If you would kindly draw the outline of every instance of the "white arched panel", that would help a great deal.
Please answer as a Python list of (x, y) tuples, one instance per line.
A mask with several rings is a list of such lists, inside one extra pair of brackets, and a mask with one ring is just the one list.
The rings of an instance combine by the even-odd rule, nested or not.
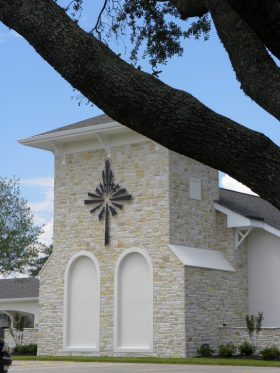
[(98, 350), (99, 340), (99, 328), (100, 298), (99, 269), (97, 260), (92, 254), (85, 252), (80, 252), (71, 259), (66, 270), (65, 281), (65, 310), (64, 339), (65, 349), (75, 351), (94, 351)]
[(153, 339), (153, 287), (152, 266), (151, 261), (149, 256), (141, 250), (131, 250), (124, 253), (119, 260), (116, 267), (115, 278), (115, 347), (116, 351), (151, 351)]

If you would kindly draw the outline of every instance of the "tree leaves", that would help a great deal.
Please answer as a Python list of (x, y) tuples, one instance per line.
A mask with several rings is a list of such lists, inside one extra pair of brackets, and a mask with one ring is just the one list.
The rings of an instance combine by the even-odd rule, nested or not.
[(18, 180), (12, 179), (0, 178), (0, 273), (3, 275), (15, 271), (24, 272), (29, 262), (37, 256), (37, 250), (35, 245), (38, 241), (38, 237), (41, 232), (41, 227), (34, 225), (34, 218), (32, 213), (25, 200), (21, 198)]
[[(168, 59), (176, 55), (181, 57), (184, 50), (182, 44), (183, 39), (191, 37), (208, 39), (211, 25), (207, 14), (190, 24), (182, 23), (174, 1), (142, 0), (105, 0), (100, 12), (95, 27), (90, 31), (101, 40), (107, 44), (114, 35), (118, 39), (126, 35), (130, 35), (131, 46), (130, 53), (130, 59), (135, 67), (141, 58), (147, 58), (156, 77), (160, 73), (155, 68), (160, 64), (166, 64)], [(74, 19), (82, 9), (83, 0), (75, 0), (70, 3), (66, 10), (69, 11), (69, 5), (73, 6), (70, 14)]]

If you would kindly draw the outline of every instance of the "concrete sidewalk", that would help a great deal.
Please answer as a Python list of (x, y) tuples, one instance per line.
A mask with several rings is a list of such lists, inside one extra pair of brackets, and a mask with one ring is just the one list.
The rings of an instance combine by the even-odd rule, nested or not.
[(12, 366), (8, 372), (13, 373), (27, 372), (36, 373), (45, 373), (49, 372), (54, 373), (128, 373), (188, 373), (280, 373), (280, 368), (250, 367), (211, 366), (185, 365), (146, 364), (135, 364), (113, 363), (83, 363), (65, 362), (43, 361), (14, 361)]

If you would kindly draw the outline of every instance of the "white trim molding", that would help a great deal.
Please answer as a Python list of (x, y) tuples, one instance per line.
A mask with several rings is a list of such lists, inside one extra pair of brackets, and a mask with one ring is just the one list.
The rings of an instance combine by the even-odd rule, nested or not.
[(111, 148), (124, 145), (150, 141), (149, 139), (126, 127), (117, 122), (110, 122), (101, 124), (67, 130), (56, 131), (18, 140), (20, 144), (32, 147), (50, 151), (64, 162), (66, 155), (85, 151), (104, 149), (106, 156), (110, 156)]
[(215, 202), (214, 204), (214, 208), (218, 211), (226, 215), (227, 217), (227, 227), (230, 228), (236, 228), (244, 230), (245, 227), (247, 229), (252, 228), (258, 228), (263, 229), (268, 232), (275, 236), (280, 237), (280, 230), (271, 226), (264, 222), (257, 219), (253, 219), (245, 217), (219, 204), (219, 203)]
[[(98, 261), (95, 256), (91, 253), (86, 251), (80, 251), (72, 256), (69, 261), (66, 267), (64, 281), (64, 309), (63, 332), (63, 350), (66, 352), (99, 352), (100, 330), (100, 270)], [(86, 347), (80, 346), (67, 346), (68, 340), (67, 342), (68, 336), (68, 316), (69, 312), (68, 308), (69, 276), (70, 271), (73, 264), (77, 259), (82, 257), (86, 257), (90, 259), (93, 263), (95, 267), (97, 274), (98, 301), (98, 317), (97, 321), (98, 327), (98, 332), (96, 346), (84, 346)]]
[[(114, 352), (153, 352), (153, 267), (151, 258), (147, 252), (142, 249), (136, 248), (132, 248), (130, 249), (126, 249), (119, 257), (116, 263), (114, 274)], [(151, 305), (151, 323), (149, 333), (149, 347), (121, 347), (118, 345), (119, 321), (119, 317), (118, 313), (119, 309), (119, 301), (118, 297), (119, 291), (119, 269), (122, 262), (127, 256), (134, 253), (137, 253), (143, 256), (148, 266), (149, 274), (149, 279), (151, 286), (151, 293), (150, 295), (152, 304)]]

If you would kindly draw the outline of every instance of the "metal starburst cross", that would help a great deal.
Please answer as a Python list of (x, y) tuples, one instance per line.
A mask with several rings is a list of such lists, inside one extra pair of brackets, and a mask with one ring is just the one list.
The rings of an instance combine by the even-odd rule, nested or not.
[(92, 198), (84, 201), (84, 205), (97, 205), (92, 209), (90, 211), (91, 214), (97, 212), (99, 221), (101, 221), (105, 216), (105, 246), (109, 244), (109, 218), (110, 214), (113, 216), (117, 215), (117, 210), (123, 208), (121, 202), (131, 200), (132, 196), (127, 193), (126, 189), (121, 187), (120, 185), (113, 182), (113, 174), (111, 170), (110, 161), (105, 159), (105, 170), (102, 171), (102, 182), (100, 182), (99, 186), (95, 189), (95, 193), (88, 192), (88, 196)]

